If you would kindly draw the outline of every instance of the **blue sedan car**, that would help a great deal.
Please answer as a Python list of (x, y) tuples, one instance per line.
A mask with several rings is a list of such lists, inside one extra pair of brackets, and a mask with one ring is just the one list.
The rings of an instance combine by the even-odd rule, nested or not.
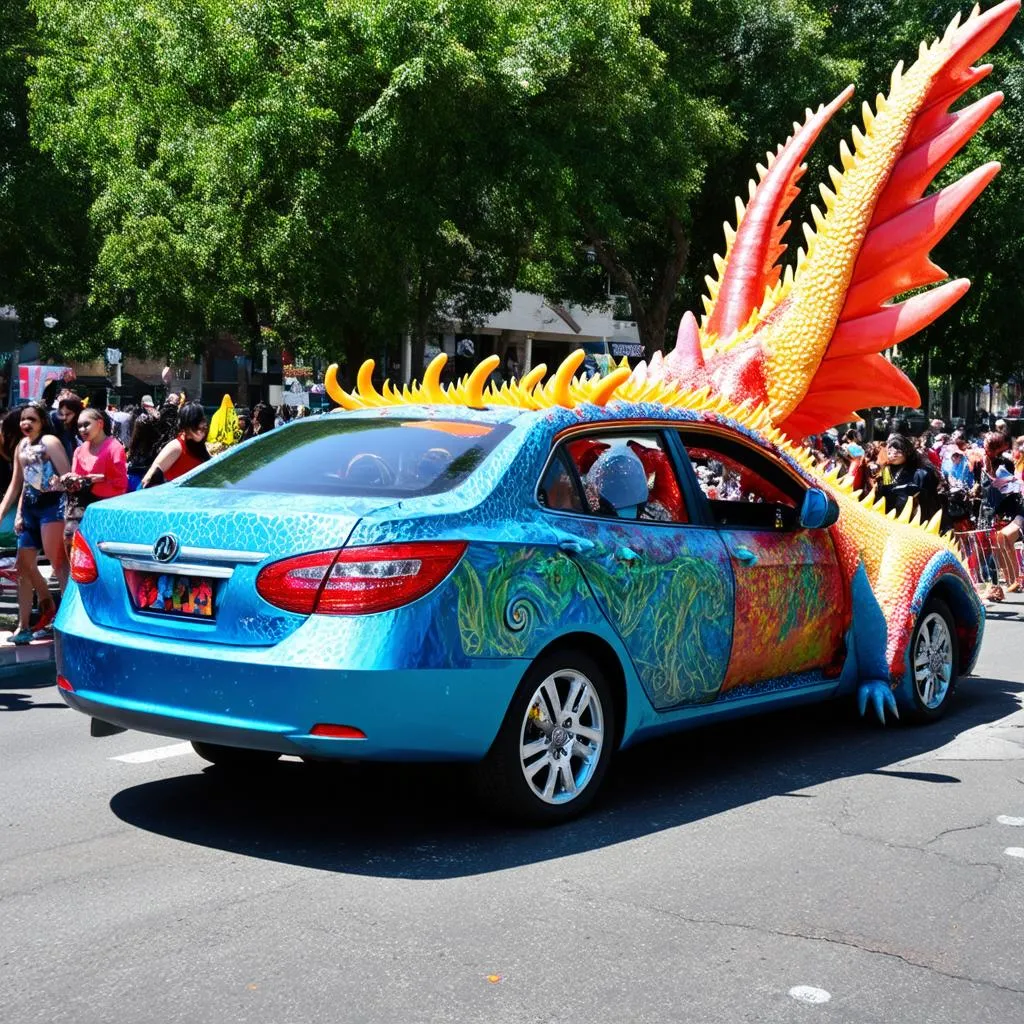
[[(311, 758), (475, 761), (488, 800), (521, 817), (553, 823), (579, 812), (595, 797), (614, 750), (649, 735), (705, 720), (855, 692), (857, 677), (850, 641), (856, 612), (829, 529), (838, 507), (798, 465), (739, 427), (667, 408), (619, 403), (613, 409), (391, 407), (303, 419), (239, 446), (171, 484), (92, 505), (74, 542), (71, 585), (56, 620), (58, 684), (67, 704), (109, 725), (191, 740), (199, 754), (216, 764), (245, 765), (290, 754)], [(955, 646), (974, 636), (945, 611), (942, 657), (923, 696), (922, 713), (938, 713), (975, 652)]]

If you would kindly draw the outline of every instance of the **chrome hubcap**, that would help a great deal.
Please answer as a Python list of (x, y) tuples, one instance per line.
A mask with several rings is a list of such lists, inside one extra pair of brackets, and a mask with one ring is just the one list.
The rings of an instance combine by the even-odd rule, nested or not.
[(559, 804), (573, 800), (589, 783), (597, 766), (605, 739), (605, 718), (599, 697), (591, 681), (577, 670), (562, 670), (549, 675), (536, 690), (525, 714), (520, 733), (520, 760), (525, 779), (535, 795), (546, 803)]
[(917, 695), (926, 708), (934, 709), (941, 705), (948, 691), (953, 671), (953, 646), (948, 624), (942, 615), (932, 611), (923, 621), (918, 634), (914, 652), (913, 670)]

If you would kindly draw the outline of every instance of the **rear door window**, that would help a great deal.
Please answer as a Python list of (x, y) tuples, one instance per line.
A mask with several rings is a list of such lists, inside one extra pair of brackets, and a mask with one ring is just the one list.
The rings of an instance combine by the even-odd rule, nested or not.
[(223, 455), (198, 472), (182, 486), (290, 494), (399, 498), (441, 493), (464, 483), (511, 430), (511, 425), (481, 423), (464, 420), (369, 419), (336, 415), (327, 415), (267, 433), (254, 443)]
[[(689, 518), (672, 463), (659, 434), (650, 432), (626, 433), (598, 432), (569, 440), (561, 445), (549, 466), (540, 493), (542, 503), (551, 508), (583, 512), (597, 516), (646, 521), (685, 523)], [(568, 475), (565, 471), (571, 464), (580, 483), (579, 491), (565, 487)]]

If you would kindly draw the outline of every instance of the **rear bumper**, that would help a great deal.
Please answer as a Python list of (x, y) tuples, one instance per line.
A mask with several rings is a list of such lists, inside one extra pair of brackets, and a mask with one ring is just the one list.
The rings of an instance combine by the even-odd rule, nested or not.
[[(267, 648), (213, 646), (121, 633), (91, 623), (73, 586), (62, 605), (56, 636), (56, 668), (75, 689), (59, 691), (70, 707), (118, 726), (171, 737), (295, 754), (354, 759), (395, 760), (478, 760), (487, 753), (528, 662), (522, 659), (460, 659), (412, 668), (348, 668), (330, 664), (330, 651), (352, 644), (337, 645), (337, 630), (359, 626), (314, 616), (285, 642)], [(366, 740), (336, 739), (309, 735), (317, 723), (353, 726), (365, 732)]]

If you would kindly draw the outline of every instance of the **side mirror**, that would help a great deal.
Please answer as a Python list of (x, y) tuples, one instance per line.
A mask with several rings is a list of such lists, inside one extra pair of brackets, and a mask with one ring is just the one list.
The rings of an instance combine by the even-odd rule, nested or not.
[(823, 491), (817, 488), (809, 488), (805, 494), (799, 517), (800, 526), (806, 529), (816, 529), (831, 526), (836, 522), (839, 516), (839, 507), (836, 501)]

